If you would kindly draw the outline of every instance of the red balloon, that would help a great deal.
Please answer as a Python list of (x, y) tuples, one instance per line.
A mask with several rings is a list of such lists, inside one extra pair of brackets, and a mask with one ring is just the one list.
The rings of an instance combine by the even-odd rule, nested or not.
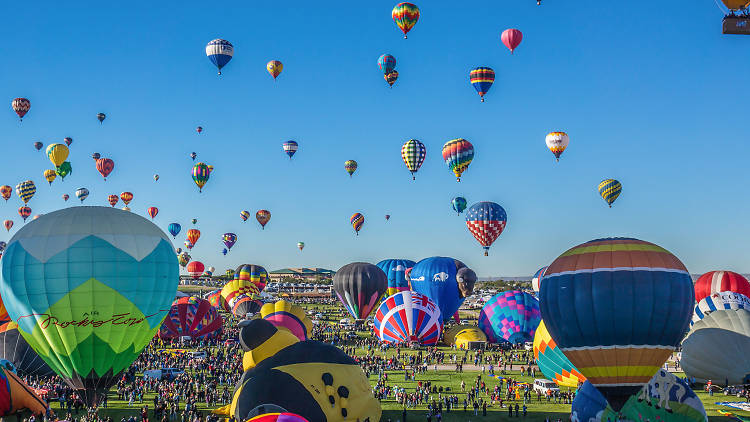
[(153, 219), (158, 213), (158, 208), (154, 207), (149, 207), (147, 210), (148, 215)]
[(195, 279), (196, 279), (201, 276), (204, 272), (205, 267), (203, 263), (199, 261), (191, 261), (187, 266), (187, 270), (190, 275)]
[(24, 221), (31, 215), (32, 211), (30, 207), (26, 206), (23, 206), (18, 209), (19, 216), (20, 215), (23, 219)]
[(105, 180), (107, 176), (111, 173), (114, 167), (114, 161), (108, 158), (99, 158), (96, 162), (96, 167)]
[(12, 220), (5, 220), (4, 223), (4, 225), (7, 231), (8, 231), (13, 227), (14, 223)]
[(712, 271), (702, 275), (694, 284), (696, 302), (700, 302), (703, 298), (710, 296), (715, 293), (729, 291), (742, 294), (746, 296), (750, 297), (750, 282), (743, 276), (737, 273), (729, 271)]
[(511, 28), (512, 29), (507, 29), (502, 33), (501, 38), (503, 43), (512, 53), (518, 46), (522, 42), (523, 35), (521, 31), (517, 29)]
[(119, 200), (119, 199), (118, 195), (109, 195), (108, 197), (108, 201), (111, 206), (114, 207), (117, 203)]
[(176, 338), (183, 336), (189, 336), (193, 338), (200, 338), (213, 337), (221, 333), (223, 318), (218, 312), (207, 300), (192, 296), (180, 298), (172, 303), (172, 306), (159, 331), (159, 337), (163, 339)]
[(63, 194), (62, 197), (63, 200), (66, 201), (69, 199), (69, 195), (67, 194)]

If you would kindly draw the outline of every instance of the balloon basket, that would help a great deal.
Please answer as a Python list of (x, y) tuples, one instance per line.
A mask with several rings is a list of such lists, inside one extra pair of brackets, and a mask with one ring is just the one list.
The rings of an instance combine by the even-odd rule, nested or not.
[(745, 35), (750, 35), (750, 16), (744, 15), (728, 15), (724, 17), (722, 24), (722, 34)]

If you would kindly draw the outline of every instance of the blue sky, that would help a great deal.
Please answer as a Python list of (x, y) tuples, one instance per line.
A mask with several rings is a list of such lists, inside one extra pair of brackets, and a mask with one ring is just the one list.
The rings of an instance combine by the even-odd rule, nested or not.
[[(61, 4), (49, 1), (6, 4), (0, 76), (0, 98), (7, 98), (7, 112), (1, 113), (3, 164), (0, 168), (0, 185), (34, 179), (39, 189), (30, 203), (35, 215), (76, 203), (59, 198), (85, 186), (92, 192), (85, 205), (106, 205), (107, 195), (128, 190), (136, 195), (130, 207), (143, 216), (150, 205), (161, 209), (155, 221), (164, 230), (171, 221), (183, 224), (180, 245), (193, 217), (203, 234), (190, 255), (219, 270), (252, 262), (270, 269), (293, 266), (320, 266), (335, 269), (349, 262), (442, 255), (459, 258), (482, 275), (530, 275), (570, 247), (601, 236), (633, 236), (662, 245), (680, 257), (692, 273), (721, 268), (747, 272), (747, 219), (745, 93), (740, 85), (748, 67), (747, 37), (720, 35), (721, 13), (713, 1), (669, 1), (593, 2), (510, 0), (467, 6), (442, 0), (417, 3), (423, 16), (405, 41), (389, 15), (394, 1), (371, 0), (366, 2), (225, 2), (207, 8), (205, 1)], [(508, 213), (508, 226), (487, 257), (450, 206), (451, 197), (461, 194), (472, 203), (484, 200), (500, 203)], [(70, 135), (73, 175), (48, 187), (41, 173), (52, 165), (32, 142), (58, 142)], [(459, 136), (475, 144), (476, 157), (459, 184), (441, 159), (442, 144)], [(236, 54), (220, 78), (204, 53), (205, 43), (221, 37), (234, 43)], [(400, 146), (411, 137), (427, 145), (427, 159), (413, 182), (401, 159)], [(470, 68), (490, 65), (496, 72), (496, 81), (483, 104), (467, 80)], [(551, 130), (567, 130), (572, 142), (558, 164), (544, 145), (544, 136)], [(216, 168), (201, 195), (191, 180), (191, 151)], [(624, 192), (610, 210), (595, 190), (604, 177), (621, 180)], [(396, 56), (400, 79), (389, 90), (375, 62), (384, 52)], [(524, 40), (514, 56), (500, 43), (500, 33), (511, 26), (523, 30)], [(116, 161), (115, 169), (105, 183), (89, 157), (95, 151)], [(265, 231), (252, 219), (242, 223), (239, 211), (269, 209), (273, 216)], [(21, 125), (9, 106), (12, 97), (29, 97), (33, 106)], [(22, 225), (16, 211), (22, 202), (15, 196), (0, 206), (0, 217), (17, 220), (11, 235)], [(237, 232), (239, 242), (226, 258), (221, 255), (223, 232)], [(275, 84), (264, 68), (270, 59), (282, 60), (285, 69)], [(287, 139), (298, 140), (301, 148), (290, 163), (280, 146)], [(356, 211), (367, 219), (359, 236), (355, 236), (348, 219)], [(359, 168), (351, 180), (342, 167), (346, 159), (358, 160)], [(101, 111), (109, 116), (102, 126), (94, 116)], [(307, 243), (303, 253), (295, 249), (298, 240)]]

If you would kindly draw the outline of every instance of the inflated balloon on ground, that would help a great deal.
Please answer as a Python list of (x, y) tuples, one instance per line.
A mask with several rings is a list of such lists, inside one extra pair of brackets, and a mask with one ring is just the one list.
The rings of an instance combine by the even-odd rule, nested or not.
[(403, 291), (394, 294), (384, 299), (374, 315), (373, 326), (374, 334), (381, 342), (395, 344), (413, 343), (425, 346), (435, 345), (439, 341), (443, 323), (443, 319), (438, 306), (426, 296), (412, 291)]
[(506, 341), (515, 344), (532, 341), (536, 330), (541, 320), (541, 315), (539, 309), (539, 300), (524, 291), (514, 290), (500, 293), (489, 299), (482, 308), (479, 314), (479, 327), (486, 334), (489, 341), (493, 343), (498, 343)]
[(357, 320), (364, 320), (373, 310), (387, 289), (387, 277), (383, 270), (372, 264), (361, 262), (355, 262), (341, 267), (335, 274), (333, 278), (333, 289), (339, 300), (350, 314)]
[(446, 257), (430, 257), (422, 260), (415, 264), (409, 274), (409, 279), (413, 290), (426, 296), (438, 305), (443, 316), (453, 316), (465, 299), (472, 294), (476, 280), (476, 274), (461, 261)]

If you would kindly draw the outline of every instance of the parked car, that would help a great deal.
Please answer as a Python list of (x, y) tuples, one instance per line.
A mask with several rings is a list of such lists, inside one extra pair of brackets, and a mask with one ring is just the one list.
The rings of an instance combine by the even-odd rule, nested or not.
[(163, 369), (149, 370), (145, 371), (143, 375), (144, 379), (152, 378), (158, 380), (172, 380), (185, 372), (181, 369), (177, 368), (161, 368)]
[(548, 392), (554, 394), (560, 391), (556, 383), (547, 379), (534, 379), (533, 391), (538, 392), (546, 396)]

